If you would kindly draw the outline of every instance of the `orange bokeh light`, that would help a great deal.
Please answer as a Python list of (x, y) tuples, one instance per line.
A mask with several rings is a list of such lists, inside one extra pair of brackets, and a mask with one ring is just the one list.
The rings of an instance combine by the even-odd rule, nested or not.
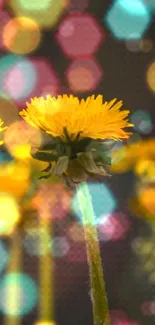
[(39, 44), (41, 39), (41, 33), (39, 28), (36, 22), (30, 18), (26, 17), (18, 17), (11, 19), (5, 26), (2, 32), (3, 43), (8, 50), (14, 53), (19, 54), (24, 54), (29, 53), (35, 50)]

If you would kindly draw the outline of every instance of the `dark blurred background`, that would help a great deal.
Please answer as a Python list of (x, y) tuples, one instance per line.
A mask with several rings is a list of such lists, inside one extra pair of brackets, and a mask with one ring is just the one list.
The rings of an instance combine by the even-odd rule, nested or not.
[[(116, 97), (123, 100), (124, 108), (131, 109), (131, 119), (135, 126), (134, 130), (136, 138), (145, 139), (154, 137), (155, 81), (155, 0), (65, 0), (14, 0), (6, 1), (0, 0), (0, 114), (6, 124), (11, 125), (19, 119), (18, 112), (31, 97), (38, 96), (66, 94), (73, 94), (81, 98), (94, 94), (102, 94), (106, 101)], [(103, 227), (99, 225), (100, 243), (108, 299), (114, 325), (155, 325), (155, 276), (150, 278), (150, 272), (155, 274), (155, 262), (151, 269), (144, 270), (144, 262), (140, 259), (138, 254), (149, 240), (154, 250), (152, 234), (152, 227), (145, 219), (132, 215), (128, 208), (128, 200), (134, 188), (135, 176), (131, 172), (121, 175), (116, 175), (105, 181), (111, 201), (115, 203), (110, 218), (108, 213)], [(89, 283), (89, 276), (82, 230), (74, 214), (69, 213), (66, 217), (54, 223), (54, 234), (59, 240), (56, 245), (55, 252), (55, 312), (57, 325), (93, 325)], [(23, 246), (22, 265), (23, 271), (33, 278), (37, 286), (39, 257), (31, 251), (31, 243)], [(31, 311), (22, 317), (21, 324), (28, 325), (36, 324), (38, 309), (37, 304)], [(96, 207), (102, 216), (102, 197), (103, 192), (99, 189)], [(9, 252), (9, 240), (2, 242), (5, 246), (5, 250)], [(139, 246), (135, 245), (137, 238), (141, 238), (144, 243)], [(4, 320), (4, 314), (1, 312), (0, 325)], [(5, 274), (5, 266), (1, 274)]]

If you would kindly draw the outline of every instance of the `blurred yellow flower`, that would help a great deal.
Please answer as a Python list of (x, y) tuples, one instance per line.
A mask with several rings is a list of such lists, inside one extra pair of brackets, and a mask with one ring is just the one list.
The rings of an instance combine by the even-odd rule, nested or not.
[(115, 151), (112, 156), (112, 160), (111, 168), (112, 172), (121, 173), (127, 172), (128, 171), (132, 169), (134, 170), (136, 174), (140, 175), (144, 175), (152, 177), (155, 176), (155, 163), (154, 165), (155, 157), (155, 140), (153, 137), (152, 139), (140, 141), (135, 143), (129, 144), (122, 148)]
[(138, 196), (139, 201), (140, 203), (145, 209), (150, 216), (150, 217), (153, 216), (155, 220), (155, 187), (151, 186), (152, 187), (147, 187), (141, 191), (140, 192)]
[(154, 184), (145, 185), (145, 187), (143, 184), (139, 184), (139, 189), (138, 187), (136, 195), (132, 197), (129, 201), (129, 207), (133, 214), (146, 219), (150, 221), (155, 221), (155, 199), (154, 201), (155, 195), (155, 188)]

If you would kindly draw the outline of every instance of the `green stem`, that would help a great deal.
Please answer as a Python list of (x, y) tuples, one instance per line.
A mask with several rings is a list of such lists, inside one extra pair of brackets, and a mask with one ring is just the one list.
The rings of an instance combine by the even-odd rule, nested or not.
[(97, 231), (95, 224), (94, 216), (94, 212), (92, 202), (87, 183), (82, 183), (80, 188), (77, 190), (77, 194), (81, 212), (82, 214), (82, 218), (85, 235), (86, 246), (87, 252), (87, 257), (89, 268), (90, 277), (91, 291), (91, 298), (93, 307), (93, 311), (94, 325), (110, 325), (110, 321), (108, 305), (103, 274), (102, 265), (100, 254), (99, 243)]

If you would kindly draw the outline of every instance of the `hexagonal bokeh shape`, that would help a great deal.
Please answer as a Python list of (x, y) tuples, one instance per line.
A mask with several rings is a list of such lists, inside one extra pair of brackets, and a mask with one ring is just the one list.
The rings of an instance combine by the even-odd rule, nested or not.
[(57, 1), (49, 0), (10, 0), (8, 4), (9, 7), (15, 16), (22, 17), (20, 16), (28, 17), (32, 19), (37, 23), (39, 27), (44, 28), (50, 28), (56, 24), (61, 16), (67, 8), (69, 0), (55, 0)]
[(59, 29), (56, 35), (56, 38), (65, 55), (72, 59), (75, 58), (87, 57), (94, 54), (98, 49), (101, 42), (105, 37), (104, 31), (101, 30), (100, 27), (94, 17), (87, 13), (72, 13), (67, 16), (62, 22), (59, 27)]
[(105, 18), (105, 21), (108, 27), (111, 31), (115, 38), (120, 39), (137, 39), (141, 38), (148, 27), (150, 23), (151, 19), (150, 13), (142, 0), (116, 0), (110, 8)]
[(27, 59), (29, 58), (24, 59), (22, 56), (12, 55), (5, 55), (0, 61), (1, 74), (0, 79), (0, 93), (2, 96), (12, 100), (19, 106), (25, 105), (25, 102), (30, 100), (30, 98), (34, 97), (45, 96), (49, 94), (56, 95), (59, 88), (59, 81), (55, 71), (49, 62), (45, 59), (41, 57), (37, 58)]
[(66, 72), (66, 76), (71, 90), (76, 93), (79, 92), (85, 92), (95, 90), (102, 77), (103, 73), (100, 66), (99, 65), (94, 59), (77, 59), (79, 60), (74, 60), (70, 65)]

